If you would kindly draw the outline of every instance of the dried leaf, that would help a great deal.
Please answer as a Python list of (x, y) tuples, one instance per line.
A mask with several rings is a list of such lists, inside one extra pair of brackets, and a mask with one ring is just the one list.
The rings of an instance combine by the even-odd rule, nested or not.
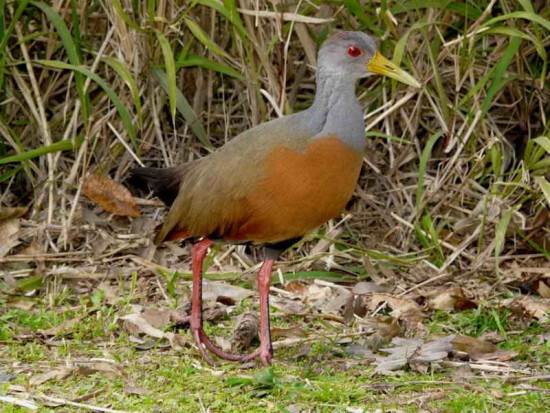
[(284, 297), (275, 296), (270, 298), (270, 305), (290, 315), (302, 315), (308, 313), (308, 308), (303, 303)]
[(69, 367), (63, 366), (65, 367), (58, 368), (39, 375), (33, 377), (28, 381), (32, 385), (40, 385), (50, 380), (61, 380), (66, 378), (72, 374), (76, 368), (73, 366)]
[(135, 201), (129, 191), (122, 185), (107, 177), (100, 176), (95, 174), (90, 174), (86, 179), (81, 189), (85, 195), (106, 211), (117, 215), (135, 217), (140, 217), (141, 213)]
[(448, 290), (445, 290), (432, 297), (428, 301), (428, 308), (432, 310), (452, 310), (463, 311), (467, 309), (476, 308), (477, 306), (475, 303), (465, 297), (462, 288), (459, 287)]
[(505, 300), (502, 301), (502, 306), (510, 309), (515, 314), (522, 318), (530, 320), (533, 318), (537, 319), (541, 323), (549, 322), (550, 304), (550, 299), (544, 299), (536, 300), (532, 297), (528, 296), (518, 297)]
[(454, 349), (466, 353), (471, 356), (475, 356), (489, 353), (493, 353), (499, 350), (497, 346), (490, 342), (471, 337), (465, 336), (456, 336), (452, 343)]
[(249, 312), (244, 312), (238, 319), (231, 338), (232, 348), (239, 351), (243, 351), (249, 348), (253, 339), (258, 336), (259, 326), (260, 322), (257, 314)]
[(410, 328), (415, 329), (421, 324), (425, 316), (417, 303), (410, 299), (401, 297), (398, 297), (386, 294), (373, 294), (369, 306), (372, 311), (376, 310), (382, 303), (386, 302), (392, 309), (391, 315), (395, 318), (405, 321)]
[(147, 309), (141, 313), (141, 317), (149, 324), (153, 327), (159, 329), (157, 328), (162, 328), (166, 326), (171, 323), (172, 319), (173, 310), (165, 310)]
[(307, 333), (298, 325), (287, 328), (277, 328), (275, 327), (271, 329), (272, 338), (278, 338), (282, 337), (289, 338), (307, 337)]
[(10, 251), (13, 247), (17, 246), (20, 242), (18, 238), (19, 233), (20, 229), (20, 223), (19, 219), (14, 218), (0, 221), (0, 258), (5, 257)]
[(453, 350), (452, 343), (454, 336), (449, 336), (426, 343), (420, 339), (415, 339), (393, 338), (392, 343), (397, 347), (381, 349), (381, 351), (390, 353), (388, 356), (378, 357), (375, 372), (380, 373), (387, 373), (412, 364), (423, 364), (443, 360), (448, 356), (449, 352)]
[(135, 384), (130, 383), (126, 383), (123, 389), (124, 392), (130, 394), (141, 395), (145, 395), (150, 393), (150, 391), (136, 386)]
[(28, 208), (24, 207), (8, 207), (0, 206), (0, 221), (10, 219), (18, 218), (25, 214)]
[(208, 301), (222, 301), (225, 303), (234, 304), (243, 299), (254, 295), (253, 291), (237, 286), (222, 282), (205, 280), (203, 283), (203, 300)]
[(538, 290), (538, 294), (543, 298), (548, 299), (550, 299), (550, 288), (543, 280), (539, 280)]

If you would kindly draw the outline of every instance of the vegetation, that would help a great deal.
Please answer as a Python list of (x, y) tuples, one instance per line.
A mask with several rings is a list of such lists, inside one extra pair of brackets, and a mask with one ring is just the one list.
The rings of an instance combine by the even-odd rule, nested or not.
[[(548, 379), (535, 379), (548, 369), (549, 343), (545, 301), (550, 298), (550, 164), (549, 83), (550, 5), (545, 0), (453, 0), (260, 2), (251, 0), (136, 1), (124, 0), (0, 1), (0, 397), (44, 396), (119, 410), (174, 411), (190, 408), (217, 411), (343, 411), (350, 409), (398, 411), (546, 411), (549, 401)], [(298, 322), (308, 335), (361, 334), (361, 319), (394, 317), (402, 328), (399, 334), (425, 338), (439, 333), (476, 337), (491, 332), (500, 335), (499, 350), (519, 352), (511, 360), (499, 361), (514, 378), (507, 381), (504, 371), (472, 370), (466, 386), (455, 358), (442, 367), (419, 371), (409, 366), (391, 376), (374, 375), (373, 361), (351, 356), (337, 339), (319, 339), (304, 356), (293, 346), (276, 351), (277, 364), (271, 369), (242, 370), (231, 364), (212, 370), (202, 364), (189, 344), (167, 349), (157, 342), (146, 350), (136, 350), (135, 334), (122, 327), (121, 317), (135, 311), (135, 307), (184, 308), (189, 286), (187, 250), (173, 246), (156, 250), (151, 241), (154, 225), (160, 221), (159, 204), (132, 187), (143, 217), (133, 219), (104, 212), (85, 195), (88, 176), (94, 174), (127, 184), (128, 171), (139, 163), (165, 167), (203, 156), (243, 131), (266, 120), (307, 108), (313, 100), (316, 50), (332, 29), (362, 30), (380, 38), (380, 51), (419, 79), (424, 87), (418, 91), (376, 76), (360, 81), (357, 92), (366, 114), (368, 150), (361, 179), (346, 216), (328, 224), (285, 256), (274, 295), (283, 297), (315, 284), (309, 278), (323, 278), (333, 291), (367, 280), (384, 287), (389, 301), (372, 309), (373, 295), (346, 316), (344, 307), (321, 317), (278, 314), (273, 325), (291, 328)], [(213, 250), (209, 271), (214, 277), (251, 290), (255, 251), (225, 245)], [(433, 296), (460, 286), (463, 296), (445, 311), (431, 304)], [(421, 323), (397, 312), (402, 297), (422, 309)], [(62, 379), (62, 373), (39, 384), (31, 378), (64, 365), (78, 366)], [(37, 397), (44, 411), (81, 407)], [(82, 365), (104, 357), (117, 367), (94, 367), (82, 374)], [(247, 299), (229, 305), (236, 316), (252, 305)], [(24, 407), (0, 399), (4, 411), (27, 411)], [(171, 324), (162, 328), (185, 337), (185, 328)], [(527, 294), (538, 307), (517, 307)], [(224, 320), (211, 326), (212, 334), (225, 332)], [(70, 320), (77, 320), (61, 331), (42, 333)]]

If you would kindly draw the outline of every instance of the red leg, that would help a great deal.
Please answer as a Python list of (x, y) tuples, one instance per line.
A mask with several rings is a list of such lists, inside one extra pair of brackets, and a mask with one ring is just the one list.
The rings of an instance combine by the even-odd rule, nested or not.
[(205, 350), (202, 344), (201, 332), (204, 335), (202, 324), (202, 267), (203, 261), (207, 253), (209, 247), (213, 244), (212, 240), (206, 238), (193, 245), (192, 250), (192, 265), (193, 279), (192, 300), (192, 304), (190, 326), (196, 346), (205, 360), (210, 364), (215, 364), (211, 357)]
[(207, 253), (209, 247), (213, 244), (212, 240), (206, 238), (193, 245), (192, 250), (192, 264), (193, 280), (192, 305), (190, 325), (194, 340), (196, 345), (204, 359), (211, 365), (216, 365), (210, 355), (205, 351), (205, 347), (212, 352), (222, 358), (235, 361), (242, 360), (243, 356), (230, 354), (223, 351), (214, 346), (207, 336), (203, 329), (202, 310), (202, 265)]
[(243, 355), (231, 354), (223, 351), (216, 347), (210, 340), (204, 331), (203, 327), (202, 312), (202, 265), (207, 253), (209, 247), (213, 244), (212, 240), (206, 238), (193, 245), (192, 252), (193, 289), (192, 294), (192, 305), (190, 325), (194, 340), (196, 345), (204, 359), (211, 365), (217, 365), (205, 349), (205, 348), (222, 358), (234, 361), (246, 361), (251, 360), (259, 356), (264, 365), (269, 365), (273, 357), (270, 332), (269, 311), (269, 292), (271, 281), (272, 268), (274, 263), (274, 259), (266, 259), (263, 264), (259, 272), (258, 280), (258, 284), (260, 299), (260, 348), (256, 351), (248, 355)]
[(273, 357), (273, 351), (271, 341), (269, 310), (269, 293), (271, 282), (272, 268), (274, 263), (274, 259), (265, 259), (258, 276), (258, 285), (260, 300), (260, 346), (259, 350), (247, 356), (245, 356), (243, 360), (249, 360), (259, 356), (263, 364), (267, 366), (270, 364)]

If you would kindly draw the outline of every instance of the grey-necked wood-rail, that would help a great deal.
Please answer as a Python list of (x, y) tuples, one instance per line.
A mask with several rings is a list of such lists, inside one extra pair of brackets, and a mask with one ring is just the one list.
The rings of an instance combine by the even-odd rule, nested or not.
[[(197, 347), (206, 361), (214, 363), (206, 349), (227, 360), (244, 361), (259, 357), (266, 366), (273, 358), (269, 320), (269, 290), (274, 262), (282, 252), (302, 237), (341, 212), (351, 197), (359, 176), (366, 144), (363, 111), (355, 95), (355, 84), (358, 79), (375, 74), (385, 75), (415, 87), (421, 86), (414, 78), (381, 55), (374, 40), (363, 32), (336, 32), (324, 42), (318, 54), (317, 89), (314, 101), (309, 109), (261, 124), (241, 134), (208, 156), (171, 168), (139, 168), (133, 171), (135, 176), (148, 182), (158, 197), (171, 207), (156, 242), (187, 239), (194, 241), (192, 248), (193, 291), (190, 327)], [(258, 275), (258, 285), (260, 300), (260, 348), (249, 355), (229, 354), (215, 347), (204, 332), (202, 316), (202, 264), (209, 247), (216, 241), (261, 245), (265, 247), (265, 258)]]

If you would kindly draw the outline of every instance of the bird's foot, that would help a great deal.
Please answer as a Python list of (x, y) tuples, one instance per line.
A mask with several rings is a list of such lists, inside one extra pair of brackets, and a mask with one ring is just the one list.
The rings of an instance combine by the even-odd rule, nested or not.
[(272, 350), (266, 346), (262, 346), (257, 350), (247, 355), (234, 354), (223, 351), (213, 344), (202, 328), (203, 327), (193, 328), (192, 331), (195, 343), (196, 346), (207, 363), (213, 366), (218, 366), (218, 364), (213, 360), (211, 356), (206, 350), (208, 350), (223, 359), (235, 361), (247, 362), (259, 357), (264, 366), (269, 366), (273, 358)]

